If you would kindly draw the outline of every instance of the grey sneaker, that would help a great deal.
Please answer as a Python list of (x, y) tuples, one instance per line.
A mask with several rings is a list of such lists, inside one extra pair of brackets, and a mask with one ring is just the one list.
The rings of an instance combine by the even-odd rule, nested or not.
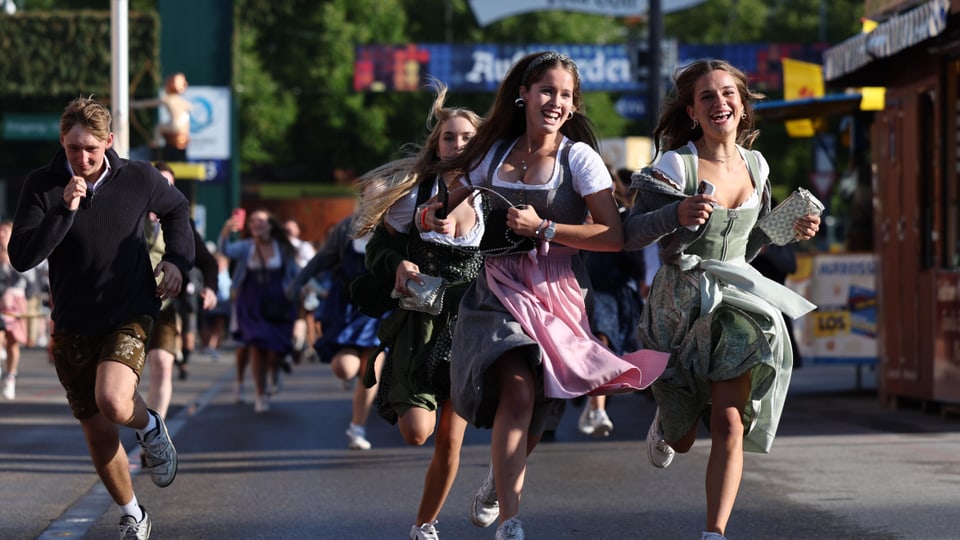
[(493, 474), (493, 467), (491, 463), (486, 476), (481, 486), (472, 501), (470, 515), (471, 522), (478, 527), (488, 527), (494, 523), (499, 517), (499, 506)]
[(524, 534), (521, 522), (515, 516), (503, 522), (497, 529), (495, 537), (496, 540), (524, 540)]
[(439, 540), (438, 530), (436, 528), (436, 521), (428, 523), (425, 523), (419, 526), (415, 525), (411, 528), (409, 536), (410, 540)]
[(140, 507), (144, 517), (137, 523), (133, 516), (127, 515), (122, 516), (119, 523), (120, 540), (146, 540), (150, 537), (152, 525), (149, 517), (142, 505)]
[(648, 456), (651, 463), (654, 467), (661, 468), (665, 468), (670, 465), (675, 455), (675, 450), (668, 445), (663, 439), (659, 418), (659, 408), (658, 408), (647, 434), (647, 440)]
[(178, 464), (177, 452), (170, 438), (163, 419), (153, 410), (147, 411), (156, 418), (157, 426), (154, 430), (148, 433), (141, 439), (138, 432), (137, 437), (142, 449), (143, 458), (150, 473), (153, 482), (160, 487), (168, 487), (174, 480), (177, 472)]
[(704, 531), (702, 534), (701, 540), (727, 540), (724, 536), (716, 532), (712, 532)]

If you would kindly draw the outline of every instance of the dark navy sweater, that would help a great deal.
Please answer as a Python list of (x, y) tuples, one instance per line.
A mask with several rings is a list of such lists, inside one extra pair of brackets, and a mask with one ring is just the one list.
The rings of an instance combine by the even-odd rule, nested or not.
[(70, 178), (63, 149), (48, 166), (33, 171), (26, 180), (18, 202), (9, 248), (10, 259), (14, 267), (22, 272), (48, 258), (55, 331), (83, 335), (103, 335), (139, 314), (157, 317), (161, 301), (155, 295), (156, 282), (150, 262), (143, 227), (148, 212), (155, 211), (161, 222), (166, 245), (163, 259), (177, 266), (186, 280), (187, 273), (194, 263), (195, 246), (187, 199), (148, 162), (122, 160), (113, 149), (106, 152), (112, 170), (92, 194), (88, 194), (76, 211), (68, 210), (63, 200), (63, 192)]

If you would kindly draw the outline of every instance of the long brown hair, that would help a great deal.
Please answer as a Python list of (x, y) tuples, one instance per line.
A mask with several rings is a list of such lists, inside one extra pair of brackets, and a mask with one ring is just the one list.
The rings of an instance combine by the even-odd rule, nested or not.
[(526, 131), (526, 123), (524, 108), (515, 104), (521, 87), (527, 88), (539, 81), (549, 69), (560, 68), (568, 71), (574, 78), (573, 104), (575, 109), (573, 117), (562, 124), (560, 132), (572, 140), (587, 143), (597, 151), (598, 143), (592, 124), (583, 113), (583, 106), (580, 74), (575, 62), (569, 56), (553, 51), (542, 51), (528, 55), (516, 62), (499, 86), (494, 103), (474, 137), (466, 146), (462, 154), (455, 158), (438, 163), (440, 173), (452, 170), (468, 170), (471, 165), (479, 161), (493, 146), (499, 140), (511, 140), (517, 138)]
[(744, 107), (744, 117), (740, 120), (737, 130), (737, 143), (749, 149), (759, 134), (759, 130), (754, 129), (754, 114), (753, 103), (766, 97), (749, 89), (746, 75), (740, 70), (723, 60), (711, 59), (703, 59), (679, 68), (675, 74), (675, 92), (666, 102), (662, 114), (654, 131), (655, 157), (659, 156), (661, 149), (674, 150), (702, 137), (703, 133), (702, 126), (691, 127), (692, 123), (686, 109), (694, 104), (694, 92), (697, 81), (703, 76), (715, 70), (726, 71), (733, 77)]

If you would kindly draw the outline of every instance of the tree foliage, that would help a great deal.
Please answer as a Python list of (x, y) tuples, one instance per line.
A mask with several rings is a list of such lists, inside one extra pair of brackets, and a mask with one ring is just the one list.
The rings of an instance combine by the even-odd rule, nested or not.
[[(645, 23), (563, 11), (549, 11), (522, 14), (479, 27), (466, 0), (235, 0), (234, 88), (238, 104), (241, 171), (251, 180), (329, 182), (339, 177), (348, 178), (397, 156), (402, 144), (423, 141), (426, 134), (425, 118), (434, 95), (428, 91), (409, 93), (356, 93), (351, 87), (356, 46), (371, 44), (433, 43), (584, 44), (622, 43), (646, 33)], [(705, 44), (752, 42), (836, 43), (856, 33), (864, 4), (854, 0), (708, 0), (695, 7), (665, 16), (665, 37), (682, 43)], [(804, 183), (812, 147), (809, 141), (788, 139), (780, 125), (762, 125), (761, 150), (766, 148), (776, 174), (794, 184)], [(602, 137), (650, 135), (648, 122), (627, 121), (613, 110), (618, 94), (585, 93), (586, 112)], [(104, 0), (29, 0), (29, 10), (105, 9)], [(489, 94), (451, 92), (448, 103), (485, 113), (493, 101)], [(131, 0), (131, 11), (156, 11), (156, 0)]]

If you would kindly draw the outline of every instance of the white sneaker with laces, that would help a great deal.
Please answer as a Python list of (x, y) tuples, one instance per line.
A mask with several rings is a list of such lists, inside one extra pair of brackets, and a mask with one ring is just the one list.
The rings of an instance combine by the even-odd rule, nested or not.
[(494, 523), (498, 518), (500, 513), (495, 484), (493, 476), (493, 467), (491, 463), (488, 469), (487, 474), (481, 486), (478, 490), (471, 504), (470, 517), (472, 523), (479, 527), (488, 527)]
[(141, 446), (141, 450), (144, 456), (144, 460), (150, 473), (152, 481), (159, 487), (167, 487), (174, 481), (178, 467), (178, 457), (177, 452), (171, 440), (163, 419), (154, 410), (148, 410), (148, 413), (154, 416), (156, 421), (156, 428), (142, 437), (137, 432), (136, 437)]
[(599, 438), (608, 437), (613, 429), (613, 424), (606, 412), (605, 409), (593, 409), (589, 414), (591, 423), (593, 427), (592, 436)]
[(365, 437), (365, 427), (351, 424), (345, 433), (349, 440), (348, 445), (349, 449), (362, 450), (369, 450), (372, 446), (370, 442)]
[(664, 441), (660, 426), (659, 413), (659, 408), (658, 408), (647, 434), (647, 442), (648, 456), (651, 463), (654, 467), (661, 468), (665, 468), (670, 465), (675, 455), (675, 450)]
[(508, 519), (501, 524), (496, 531), (495, 540), (524, 540), (524, 534), (521, 522), (515, 517)]
[(421, 525), (416, 525), (412, 526), (409, 536), (410, 540), (439, 540), (439, 535), (436, 526), (437, 521), (429, 523), (425, 523)]
[(143, 514), (142, 518), (138, 523), (133, 516), (127, 515), (122, 516), (119, 523), (120, 540), (146, 540), (150, 537), (152, 525), (148, 515), (141, 504), (140, 508)]

